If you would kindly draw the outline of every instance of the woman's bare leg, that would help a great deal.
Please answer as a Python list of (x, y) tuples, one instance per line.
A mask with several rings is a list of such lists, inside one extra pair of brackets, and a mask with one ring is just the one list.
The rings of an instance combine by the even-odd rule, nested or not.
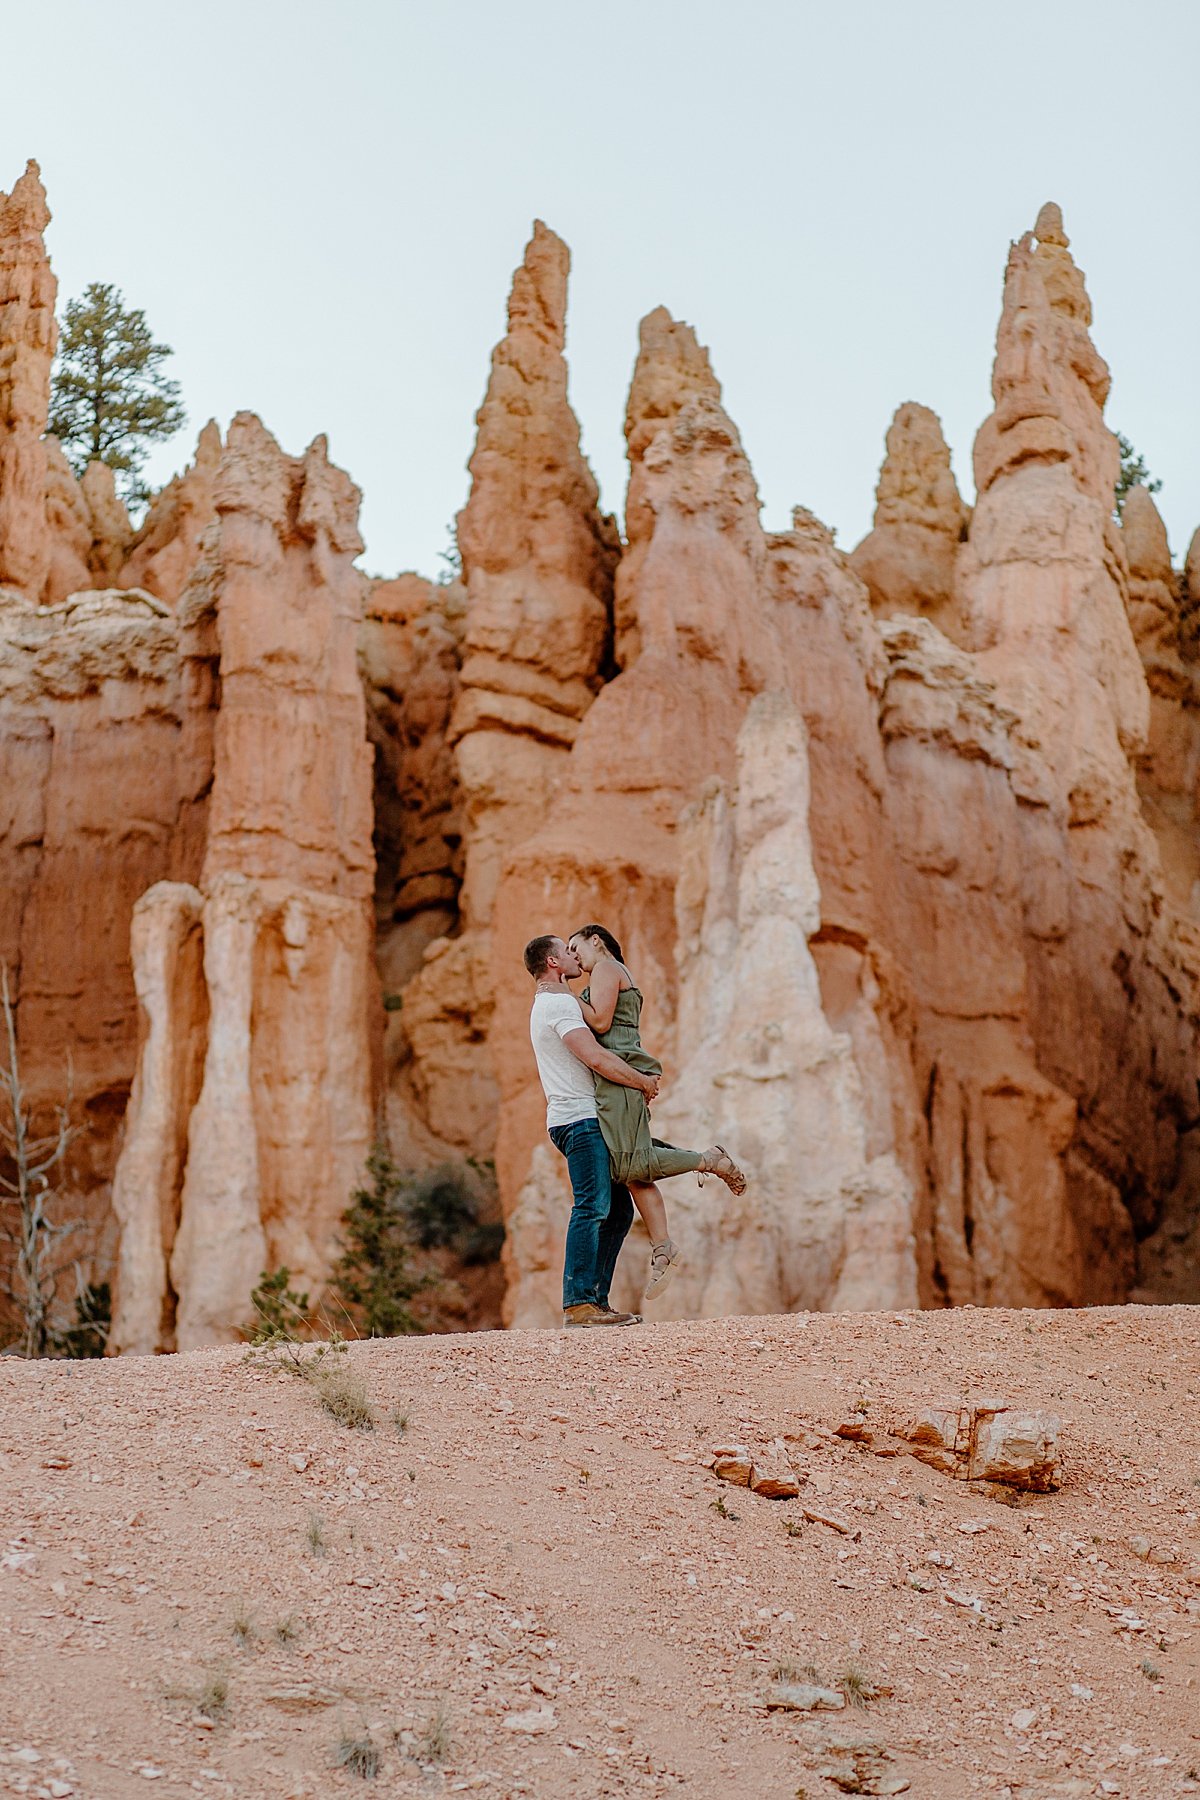
[(670, 1237), (665, 1204), (661, 1191), (655, 1183), (644, 1183), (629, 1181), (626, 1185), (637, 1209), (646, 1226), (652, 1246), (662, 1244)]
[(648, 1276), (644, 1290), (644, 1299), (655, 1299), (673, 1277), (682, 1260), (681, 1250), (670, 1238), (665, 1203), (657, 1184), (626, 1182), (627, 1187), (646, 1226), (651, 1242), (651, 1255)]

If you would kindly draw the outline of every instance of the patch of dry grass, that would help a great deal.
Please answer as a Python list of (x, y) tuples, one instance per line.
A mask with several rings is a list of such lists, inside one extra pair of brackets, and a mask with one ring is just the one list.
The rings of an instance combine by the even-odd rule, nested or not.
[(364, 1780), (377, 1778), (382, 1765), (382, 1754), (368, 1731), (363, 1728), (356, 1732), (343, 1730), (334, 1747), (333, 1758), (336, 1767), (344, 1769)]

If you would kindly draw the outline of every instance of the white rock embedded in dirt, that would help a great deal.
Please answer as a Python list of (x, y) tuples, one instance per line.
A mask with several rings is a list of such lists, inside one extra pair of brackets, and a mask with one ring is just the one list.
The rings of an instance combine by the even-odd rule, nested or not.
[(557, 1725), (557, 1719), (552, 1707), (509, 1713), (503, 1721), (506, 1729), (530, 1735), (540, 1734), (554, 1730)]
[(926, 1406), (898, 1432), (918, 1459), (957, 1478), (986, 1481), (1037, 1492), (1049, 1492), (1059, 1485), (1060, 1469), (1059, 1438), (1061, 1419), (1055, 1414), (1012, 1408), (996, 1403)]
[[(745, 1444), (730, 1444), (715, 1448), (710, 1466), (718, 1478), (737, 1486), (748, 1487), (761, 1497), (782, 1499), (797, 1497), (802, 1477), (776, 1456), (757, 1465)], [(691, 1460), (690, 1453), (673, 1460)]]
[(1058, 1438), (1062, 1420), (1055, 1414), (999, 1406), (994, 1408), (981, 1406), (974, 1411), (969, 1477), (1044, 1492), (1058, 1486), (1059, 1462)]
[(838, 1690), (825, 1688), (813, 1683), (800, 1683), (780, 1680), (776, 1682), (765, 1702), (767, 1710), (800, 1711), (837, 1711), (845, 1708), (845, 1695)]

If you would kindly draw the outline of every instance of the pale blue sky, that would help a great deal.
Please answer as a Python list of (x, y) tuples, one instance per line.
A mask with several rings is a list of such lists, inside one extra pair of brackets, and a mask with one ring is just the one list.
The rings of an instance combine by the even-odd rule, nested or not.
[(896, 404), (914, 398), (939, 411), (967, 494), (973, 433), (985, 413), (1005, 251), (1047, 198), (1058, 199), (1093, 298), (1096, 342), (1115, 373), (1109, 420), (1134, 440), (1165, 484), (1160, 498), (1177, 561), (1200, 518), (1200, 147), (1195, 98), (1200, 9), (1189, 0), (1007, 0), (1007, 4), (809, 0), (607, 0), (595, 6), (522, 0), (56, 0), (54, 7), (10, 7), (1, 28), (0, 187), (9, 188), (31, 154), (41, 161), (54, 216), (49, 238), (63, 303), (92, 279), (117, 283), (171, 345), (189, 414), (187, 433), (155, 456), (158, 480), (185, 461), (203, 419), (252, 407), (292, 452), (321, 430), (363, 490), (368, 569), (436, 571), (447, 523), (466, 495), (465, 463), (512, 272), (536, 215), (555, 227), (574, 252), (569, 337), (572, 397), (607, 507), (624, 508), (622, 419), (640, 316), (663, 302), (707, 343), (760, 483), (767, 526), (785, 525), (793, 502), (811, 506), (850, 547), (868, 527), (884, 432)]

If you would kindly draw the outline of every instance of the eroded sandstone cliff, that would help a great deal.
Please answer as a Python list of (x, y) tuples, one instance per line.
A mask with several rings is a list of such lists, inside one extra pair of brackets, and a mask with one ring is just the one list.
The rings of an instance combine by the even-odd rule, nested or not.
[[(1190, 1292), (1185, 1256), (1200, 1217), (1200, 1159), (1192, 1148), (1200, 964), (1197, 698), (1200, 548), (1176, 570), (1151, 496), (1135, 488), (1115, 521), (1116, 444), (1103, 419), (1110, 376), (1091, 339), (1091, 306), (1056, 206), (1009, 253), (993, 376), (994, 409), (975, 441), (975, 508), (964, 506), (936, 415), (907, 402), (889, 427), (872, 533), (848, 558), (802, 506), (785, 532), (764, 530), (754, 475), (705, 348), (662, 308), (644, 319), (628, 402), (626, 542), (601, 508), (566, 391), (567, 248), (539, 223), (512, 284), (507, 333), (494, 353), (459, 531), (461, 582), (358, 575), (357, 493), (317, 443), (287, 457), (252, 414), (202, 432), (193, 465), (159, 495), (136, 533), (97, 464), (78, 481), (44, 425), (54, 330), (44, 194), (33, 165), (0, 206), (0, 944), (17, 992), (21, 1045), (37, 1104), (56, 1099), (68, 1060), (84, 1125), (71, 1176), (97, 1227), (91, 1271), (118, 1274), (112, 1348), (151, 1351), (235, 1334), (261, 1269), (283, 1265), (318, 1290), (335, 1255), (339, 1217), (375, 1135), (408, 1167), (494, 1153), (507, 1226), (505, 1320), (554, 1322), (568, 1194), (527, 1048), (523, 942), (600, 918), (618, 933), (646, 994), (645, 1039), (669, 1067), (656, 1128), (679, 1143), (728, 1142), (753, 1177), (743, 1198), (683, 1177), (668, 1192), (686, 1262), (657, 1315), (957, 1304), (1060, 1305)], [(637, 1241), (622, 1262), (622, 1299), (639, 1295)]]
[(221, 683), (205, 856), (198, 884), (158, 884), (138, 903), (133, 966), (147, 1026), (112, 1197), (122, 1234), (115, 1349), (188, 1348), (234, 1336), (247, 1317), (248, 1297), (263, 1270), (286, 1265), (303, 1286), (317, 1286), (335, 1258), (338, 1225), (371, 1143), (372, 918), (371, 760), (356, 652), (365, 584), (356, 571), (358, 493), (316, 440), (302, 459), (286, 457), (253, 414), (234, 419), (213, 485), (217, 522), (209, 535), (199, 592), (184, 590), (180, 614), (212, 608)]
[(489, 1154), (496, 1138), (499, 1087), (491, 1020), (499, 994), (512, 985), (494, 938), (496, 894), (505, 857), (534, 832), (546, 814), (583, 721), (600, 689), (610, 652), (613, 575), (620, 549), (616, 525), (599, 510), (597, 486), (580, 448), (580, 428), (569, 403), (564, 348), (569, 255), (562, 241), (539, 222), (512, 283), (506, 335), (496, 348), (470, 466), (471, 490), (456, 527), (466, 599), (460, 671), (448, 733), (462, 834), (462, 879), (456, 933), (431, 944), (423, 970), (405, 990), (402, 1024), (417, 1118), (395, 1126), (406, 1137), (427, 1133), (453, 1151)]
[(48, 414), (51, 368), (58, 335), (54, 312), (57, 287), (45, 249), (44, 232), (50, 217), (37, 163), (31, 160), (10, 194), (0, 193), (0, 582), (40, 597), (48, 566), (49, 546), (45, 525), (46, 450), (43, 438)]
[[(664, 313), (647, 320), (629, 407), (629, 541), (618, 576), (618, 653), (625, 666), (587, 715), (547, 822), (509, 857), (496, 902), (495, 945), (514, 967), (522, 933), (601, 917), (617, 928), (651, 998), (645, 1024), (678, 1076), (656, 1115), (677, 1142), (727, 1133), (757, 1174), (743, 1201), (719, 1203), (672, 1183), (693, 1263), (659, 1304), (661, 1312), (855, 1304), (1068, 1304), (1124, 1297), (1135, 1280), (1136, 1247), (1175, 1192), (1193, 1112), (1197, 945), (1165, 900), (1162, 865), (1138, 799), (1136, 771), (1147, 731), (1147, 692), (1126, 613), (1128, 578), (1112, 501), (1118, 453), (1101, 415), (1109, 377), (1089, 338), (1090, 304), (1055, 207), (1010, 253), (994, 374), (995, 410), (976, 443), (977, 504), (968, 524), (933, 415), (906, 407), (889, 436), (875, 533), (849, 562), (802, 510), (791, 533), (763, 536), (752, 478), (703, 351)], [(841, 1101), (819, 1103), (825, 1130), (800, 1127), (782, 1148), (766, 1094), (793, 1092), (792, 1117), (806, 1118), (803, 983), (804, 957), (779, 955), (763, 925), (798, 915), (781, 884), (769, 904), (740, 895), (734, 739), (755, 695), (777, 694), (753, 733), (755, 765), (811, 770), (810, 828), (820, 913), (805, 931), (821, 977), (823, 1023), (848, 1071)], [(497, 1163), (510, 1210), (509, 1317), (528, 1324), (553, 1318), (564, 1202), (561, 1164), (545, 1146), (532, 1071), (513, 1053), (523, 1009), (517, 989), (498, 999), (493, 1030), (502, 1101)], [(697, 868), (684, 846), (703, 818), (724, 845)], [(682, 999), (661, 957), (673, 899)], [(842, 1156), (842, 1196), (832, 1204), (824, 1156)], [(788, 703), (808, 725), (806, 750), (791, 741)], [(755, 956), (775, 969), (774, 983), (754, 979)]]

